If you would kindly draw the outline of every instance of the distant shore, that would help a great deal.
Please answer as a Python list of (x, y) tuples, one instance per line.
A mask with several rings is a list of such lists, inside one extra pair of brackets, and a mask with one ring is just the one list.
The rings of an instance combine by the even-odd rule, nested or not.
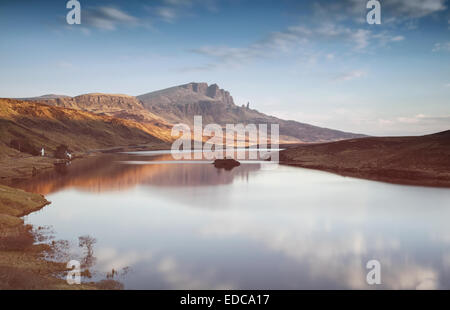
[[(50, 170), (55, 168), (55, 164), (67, 161), (55, 158), (51, 156), (32, 156), (28, 155), (13, 158), (9, 157), (4, 157), (0, 159), (0, 184), (7, 185), (11, 185), (14, 180), (26, 179), (45, 171)], [(131, 146), (121, 146), (98, 149), (83, 151), (73, 152), (72, 162), (83, 158), (95, 156), (102, 154), (109, 153), (132, 151), (137, 151), (160, 150), (169, 149), (171, 145), (161, 144), (155, 144)]]
[(334, 173), (345, 176), (399, 184), (450, 188), (450, 131), (430, 135), (417, 137), (394, 137), (366, 138), (347, 140), (329, 143), (304, 145), (292, 147), (280, 152), (280, 164), (320, 170)]
[[(286, 149), (280, 152), (280, 164), (321, 170), (347, 176), (399, 184), (441, 187), (450, 188), (450, 130), (438, 134), (416, 137), (361, 138), (321, 144), (285, 145)], [(3, 157), (0, 161), (0, 204), (0, 272), (3, 278), (0, 284), (0, 289), (87, 289), (118, 288), (121, 284), (114, 281), (99, 283), (88, 283), (78, 286), (70, 286), (58, 276), (66, 271), (65, 264), (46, 260), (43, 254), (56, 250), (47, 244), (35, 244), (39, 234), (39, 228), (24, 224), (22, 217), (44, 207), (51, 203), (38, 193), (30, 193), (6, 186), (15, 180), (29, 178), (49, 169), (55, 169), (55, 164), (66, 161), (52, 157), (30, 156), (22, 156), (17, 158)], [(157, 150), (170, 149), (166, 144), (150, 144), (135, 146), (120, 146), (73, 153), (73, 160), (116, 152)]]

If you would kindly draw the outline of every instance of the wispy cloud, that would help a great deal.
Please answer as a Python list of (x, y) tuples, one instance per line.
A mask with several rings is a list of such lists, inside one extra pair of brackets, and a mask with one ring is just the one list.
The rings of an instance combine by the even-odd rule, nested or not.
[(205, 9), (210, 12), (218, 12), (218, 6), (215, 0), (164, 0), (157, 5), (146, 5), (145, 8), (146, 11), (160, 19), (166, 22), (174, 22), (181, 17), (186, 16), (195, 16), (194, 8), (201, 8)]
[(437, 124), (446, 125), (448, 130), (449, 128), (450, 130), (450, 115), (444, 116), (433, 116), (422, 114), (416, 114), (418, 115), (410, 116), (406, 116), (398, 117), (393, 121), (395, 122), (407, 124), (422, 124), (426, 125), (433, 124)]
[(445, 42), (443, 43), (436, 43), (433, 48), (432, 51), (434, 52), (438, 52), (443, 51), (450, 52), (450, 42)]
[(383, 32), (376, 34), (373, 35), (373, 38), (375, 38), (379, 41), (380, 45), (385, 46), (391, 43), (399, 42), (405, 40), (405, 37), (401, 35), (396, 35), (394, 36), (384, 31), (385, 32)]
[(208, 64), (196, 66), (187, 66), (177, 70), (177, 71), (182, 72), (199, 72), (210, 71), (214, 69), (218, 68), (218, 65), (216, 64), (210, 63)]
[(104, 30), (115, 30), (122, 26), (134, 27), (138, 26), (149, 27), (157, 20), (161, 20), (167, 22), (173, 22), (183, 16), (194, 16), (194, 9), (198, 8), (202, 8), (212, 12), (217, 10), (216, 0), (163, 0), (158, 3), (158, 5), (144, 5), (144, 11), (149, 15), (145, 18), (135, 16), (115, 6), (100, 6), (87, 8), (84, 12), (82, 19), (82, 23), (92, 27)]
[(364, 71), (356, 70), (350, 72), (342, 74), (334, 78), (333, 81), (339, 82), (352, 80), (362, 78), (366, 76), (368, 74)]
[(171, 22), (175, 20), (177, 16), (177, 13), (175, 9), (170, 7), (159, 7), (155, 9), (157, 15), (165, 21)]
[(102, 7), (88, 8), (85, 12), (85, 16), (83, 21), (88, 25), (104, 30), (115, 30), (117, 27), (122, 25), (135, 26), (139, 24), (139, 18), (131, 15), (115, 7), (101, 6)]
[(211, 11), (215, 11), (219, 8), (218, 7), (216, 0), (163, 0), (163, 3), (168, 6), (179, 7), (191, 8), (195, 6), (195, 5), (199, 5)]
[[(408, 22), (412, 19), (419, 19), (447, 9), (446, 0), (390, 0), (381, 2), (383, 15), (382, 20), (383, 23), (401, 23)], [(363, 23), (365, 22), (365, 15), (367, 11), (366, 7), (367, 1), (355, 0), (349, 0), (335, 1), (333, 4), (326, 0), (320, 0), (314, 4), (315, 14), (321, 17), (333, 18), (337, 20), (351, 19), (358, 22)]]
[(319, 126), (364, 133), (372, 135), (419, 135), (435, 133), (450, 130), (450, 114), (446, 115), (432, 115), (421, 113), (413, 115), (379, 116), (376, 111), (363, 108), (364, 109), (356, 108), (347, 108), (331, 109), (324, 111), (319, 111), (308, 113), (292, 111), (293, 110), (274, 111), (270, 111), (270, 114), (287, 119), (291, 119)]
[(441, 131), (450, 130), (450, 115), (436, 116), (421, 114), (409, 116), (400, 116), (393, 118), (379, 118), (377, 124), (380, 129), (385, 132), (402, 132), (406, 134), (419, 134), (441, 132)]
[(399, 35), (392, 35), (387, 31), (380, 33), (376, 33), (370, 30), (347, 27), (336, 23), (327, 23), (321, 25), (308, 27), (301, 25), (291, 26), (282, 31), (273, 32), (267, 35), (263, 38), (246, 46), (241, 47), (219, 46), (205, 46), (190, 50), (192, 52), (212, 58), (217, 63), (224, 63), (230, 65), (241, 64), (255, 58), (262, 58), (292, 53), (297, 53), (299, 57), (318, 60), (319, 54), (324, 54), (323, 59), (330, 59), (335, 57), (334, 51), (317, 52), (315, 49), (315, 44), (324, 44), (324, 45), (336, 43), (346, 45), (348, 52), (363, 52), (371, 46), (376, 47), (383, 46), (404, 40), (404, 37)]
[(72, 63), (65, 61), (60, 61), (56, 64), (59, 68), (64, 69), (73, 69), (75, 67)]
[(352, 35), (354, 42), (355, 40), (356, 46), (355, 48), (359, 50), (366, 48), (368, 46), (370, 37), (371, 36), (371, 32), (367, 30), (359, 29), (353, 34)]
[(443, 11), (447, 8), (446, 5), (446, 0), (392, 0), (383, 2), (387, 9), (391, 8), (393, 12), (397, 15), (401, 16), (405, 16), (413, 18), (420, 18), (438, 12)]

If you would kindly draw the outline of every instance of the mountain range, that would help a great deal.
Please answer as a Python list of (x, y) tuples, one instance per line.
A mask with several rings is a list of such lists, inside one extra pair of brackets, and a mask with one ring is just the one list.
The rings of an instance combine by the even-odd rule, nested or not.
[(363, 137), (363, 135), (339, 131), (315, 126), (291, 120), (283, 120), (260, 112), (247, 106), (239, 106), (235, 104), (233, 98), (228, 91), (221, 89), (217, 84), (197, 83), (193, 82), (137, 96), (91, 93), (74, 97), (60, 95), (50, 95), (22, 99), (28, 101), (35, 101), (54, 106), (74, 109), (136, 121), (140, 123), (154, 133), (156, 137), (165, 141), (171, 141), (170, 130), (174, 124), (181, 123), (192, 125), (195, 114), (203, 116), (203, 124), (214, 123), (224, 126), (228, 124), (280, 124), (280, 143), (309, 143), (326, 142)]
[[(280, 143), (291, 144), (286, 151), (281, 152), (280, 159), (282, 163), (340, 173), (340, 174), (401, 183), (433, 185), (448, 185), (448, 144), (449, 132), (421, 137), (376, 138), (319, 127), (291, 120), (283, 120), (263, 113), (251, 108), (247, 105), (236, 105), (231, 94), (214, 84), (198, 83), (190, 83), (136, 96), (93, 93), (73, 97), (62, 95), (46, 95), (39, 97), (16, 99), (0, 99), (0, 164), (0, 171), (22, 172), (29, 168), (29, 163), (22, 160), (35, 159), (34, 165), (48, 165), (44, 158), (29, 155), (37, 155), (42, 147), (52, 154), (61, 144), (67, 145), (71, 151), (80, 152), (121, 147), (142, 146), (153, 149), (168, 149), (175, 138), (171, 136), (171, 130), (174, 124), (181, 123), (192, 125), (195, 114), (203, 116), (203, 125), (214, 123), (224, 126), (228, 124), (280, 124)], [(17, 168), (7, 170), (13, 163), (17, 163)], [(11, 163), (10, 158), (17, 159)]]
[(203, 115), (203, 125), (214, 123), (224, 126), (228, 124), (279, 124), (280, 143), (312, 143), (327, 142), (364, 137), (361, 135), (323, 128), (290, 120), (283, 120), (263, 113), (244, 105), (240, 106), (236, 105), (231, 94), (215, 84), (209, 85), (205, 83), (190, 83), (136, 96), (113, 94), (90, 93), (74, 97), (51, 94), (38, 97), (16, 99), (0, 98), (0, 156), (17, 156), (21, 153), (35, 154), (43, 147), (53, 152), (59, 144), (64, 144), (74, 151), (83, 151), (102, 148), (149, 144), (157, 144), (164, 148), (168, 148), (174, 139), (171, 135), (172, 126), (181, 122), (192, 126), (194, 115)]

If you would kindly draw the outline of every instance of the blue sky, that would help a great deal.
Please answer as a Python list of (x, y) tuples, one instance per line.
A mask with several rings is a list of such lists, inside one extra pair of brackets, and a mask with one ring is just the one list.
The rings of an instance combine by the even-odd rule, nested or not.
[(81, 0), (81, 25), (67, 25), (66, 20), (66, 1), (2, 1), (0, 6), (0, 97), (26, 97), (52, 93), (74, 95), (92, 92), (121, 93), (136, 95), (193, 81), (215, 83), (231, 92), (237, 105), (249, 102), (252, 107), (269, 114), (321, 126), (375, 135), (393, 135), (424, 134), (450, 129), (450, 13), (448, 0), (385, 0), (381, 1), (382, 25), (369, 25), (366, 21), (366, 0), (317, 1), (215, 0), (162, 0), (136, 1)]

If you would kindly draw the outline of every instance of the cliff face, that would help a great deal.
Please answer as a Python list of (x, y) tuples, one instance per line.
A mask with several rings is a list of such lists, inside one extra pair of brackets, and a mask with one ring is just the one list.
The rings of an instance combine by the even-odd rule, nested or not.
[(314, 142), (324, 142), (363, 137), (361, 135), (323, 128), (294, 121), (288, 121), (264, 114), (256, 110), (235, 105), (234, 101), (229, 92), (219, 88), (217, 84), (209, 85), (206, 83), (191, 83), (145, 94), (137, 97), (142, 103), (144, 107), (154, 114), (158, 115), (165, 119), (171, 123), (184, 123), (192, 125), (193, 121), (195, 115), (202, 115), (204, 124), (215, 123), (222, 125), (231, 124), (279, 124), (280, 134), (280, 142), (285, 143)]
[(216, 101), (219, 101), (227, 105), (234, 105), (233, 99), (229, 92), (219, 88), (218, 84), (213, 84), (209, 86), (207, 83), (190, 83), (185, 85), (179, 86), (191, 91), (208, 97)]
[(194, 104), (200, 102), (214, 102), (221, 103), (225, 105), (234, 105), (234, 101), (229, 92), (219, 88), (217, 84), (210, 85), (209, 87), (207, 83), (190, 83), (144, 94), (137, 97), (146, 108), (170, 104), (178, 104), (182, 105), (189, 104)]
[(120, 95), (96, 94), (88, 94), (75, 97), (72, 99), (75, 103), (75, 105), (83, 110), (90, 111), (96, 113), (111, 113), (124, 110), (131, 111), (139, 111), (143, 109), (142, 105), (134, 96)]
[(87, 94), (74, 97), (60, 96), (62, 97), (54, 96), (55, 97), (47, 96), (28, 99), (31, 101), (35, 101), (54, 106), (76, 109), (101, 114), (101, 113), (106, 114), (124, 110), (133, 111), (143, 110), (144, 108), (137, 98), (132, 96), (124, 95), (96, 94)]
[(124, 95), (98, 94), (89, 94), (73, 97), (50, 95), (34, 98), (28, 98), (27, 100), (42, 102), (49, 105), (91, 112), (101, 115), (106, 115), (138, 122), (149, 130), (155, 136), (165, 141), (172, 141), (171, 132), (173, 124), (183, 123), (193, 126), (194, 116), (199, 115), (203, 116), (203, 124), (215, 123), (223, 126), (227, 124), (269, 124), (278, 124), (280, 131), (280, 143), (325, 142), (362, 137), (361, 135), (324, 128), (298, 122), (282, 120), (247, 107), (235, 105), (233, 98), (228, 91), (221, 89), (217, 84), (197, 83), (190, 83), (141, 95), (136, 97)]

